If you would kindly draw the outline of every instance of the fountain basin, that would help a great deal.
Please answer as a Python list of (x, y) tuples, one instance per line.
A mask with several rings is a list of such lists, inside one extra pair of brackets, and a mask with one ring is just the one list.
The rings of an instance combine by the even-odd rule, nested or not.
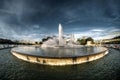
[(59, 47), (61, 48), (39, 48), (27, 46), (23, 47), (17, 47), (12, 49), (11, 52), (13, 55), (20, 59), (30, 62), (37, 63), (45, 65), (70, 65), (79, 64), (92, 61), (97, 59), (101, 58), (107, 54), (108, 54), (108, 52), (107, 48), (103, 47), (89, 47), (73, 48), (65, 48)]

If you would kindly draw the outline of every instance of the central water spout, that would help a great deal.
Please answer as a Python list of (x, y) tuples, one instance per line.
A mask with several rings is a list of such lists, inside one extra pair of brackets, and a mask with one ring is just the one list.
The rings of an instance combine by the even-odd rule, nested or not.
[(59, 46), (64, 46), (64, 45), (63, 32), (62, 26), (63, 25), (59, 24), (59, 29), (58, 27), (59, 33)]

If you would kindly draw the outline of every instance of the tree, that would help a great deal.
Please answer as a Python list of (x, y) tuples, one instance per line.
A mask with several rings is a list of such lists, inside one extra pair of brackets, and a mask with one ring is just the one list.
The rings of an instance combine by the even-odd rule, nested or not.
[(38, 42), (35, 42), (35, 44), (38, 44)]
[(42, 42), (44, 42), (51, 38), (52, 37), (46, 37), (48, 38), (44, 38), (43, 37)]
[(81, 38), (77, 39), (77, 40), (81, 45), (85, 45), (86, 43), (86, 39), (79, 39)]
[(87, 43), (87, 41), (91, 41), (93, 45), (94, 41), (92, 38), (93, 37), (88, 37), (87, 39), (83, 38), (83, 39), (78, 38), (77, 41), (82, 45), (86, 45)]
[(92, 38), (93, 37), (88, 37), (86, 40), (86, 44), (87, 42), (87, 41), (91, 41), (93, 45), (94, 41)]
[(39, 44), (44, 44), (41, 42), (39, 42)]

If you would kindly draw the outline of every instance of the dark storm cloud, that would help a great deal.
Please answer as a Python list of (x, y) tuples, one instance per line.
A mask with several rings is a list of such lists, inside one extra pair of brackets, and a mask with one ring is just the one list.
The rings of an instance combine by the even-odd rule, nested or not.
[(120, 28), (120, 1), (118, 0), (0, 0), (0, 37), (14, 39), (33, 39), (38, 40), (43, 37), (49, 34), (55, 34), (57, 33), (57, 29), (58, 23), (62, 23), (65, 33), (75, 33), (86, 32), (86, 33), (90, 31), (92, 32), (93, 29), (102, 29), (106, 27), (106, 31), (108, 29), (113, 29), (117, 31), (119, 31), (120, 30), (119, 26)]

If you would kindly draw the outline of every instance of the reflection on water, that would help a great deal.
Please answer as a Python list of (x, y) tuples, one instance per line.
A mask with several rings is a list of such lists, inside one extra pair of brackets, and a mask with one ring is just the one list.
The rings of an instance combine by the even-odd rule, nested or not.
[(39, 56), (48, 57), (71, 57), (82, 56), (92, 54), (98, 53), (107, 49), (103, 47), (88, 47), (74, 48), (41, 48), (24, 46), (25, 47), (18, 47), (13, 49), (13, 51), (15, 51), (26, 54)]

